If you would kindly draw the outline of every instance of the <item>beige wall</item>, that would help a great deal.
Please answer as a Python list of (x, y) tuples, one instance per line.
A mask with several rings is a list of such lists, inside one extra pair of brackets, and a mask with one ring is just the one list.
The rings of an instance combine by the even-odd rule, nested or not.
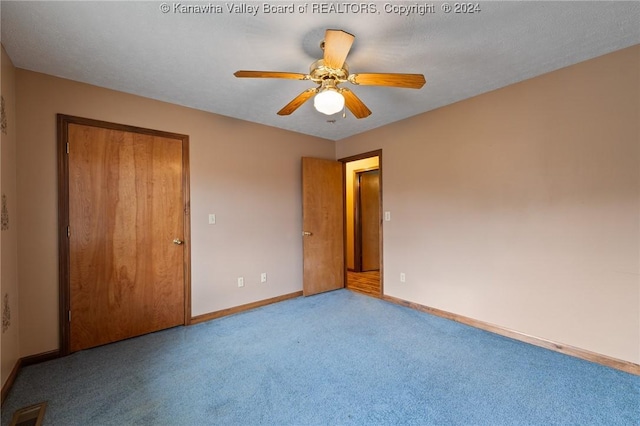
[[(16, 123), (15, 92), (15, 69), (10, 59), (2, 47), (1, 58), (1, 93), (4, 100), (7, 124), (6, 133), (0, 133), (1, 157), (1, 194), (6, 197), (9, 222), (8, 229), (0, 231), (0, 288), (0, 310), (3, 316), (3, 321), (8, 319), (8, 323), (3, 322), (1, 342), (1, 381), (3, 386), (19, 357), (18, 277), (17, 272), (17, 227), (18, 223), (17, 210), (16, 169)], [(5, 297), (8, 302), (7, 309), (5, 305)]]
[(367, 158), (347, 163), (345, 175), (346, 181), (346, 214), (347, 220), (346, 227), (347, 237), (346, 241), (347, 253), (347, 268), (354, 269), (355, 261), (354, 237), (355, 233), (354, 228), (355, 224), (354, 213), (354, 176), (357, 171), (372, 170), (378, 168), (379, 162), (379, 157)]
[[(337, 142), (337, 158), (383, 148), (384, 165), (384, 211), (391, 211), (392, 222), (384, 222), (384, 278), (386, 294), (632, 362), (640, 364), (640, 155), (640, 46), (635, 46)], [(399, 283), (399, 273), (406, 272), (406, 283)], [(429, 96), (428, 83), (421, 96)]]
[[(305, 156), (334, 158), (334, 142), (229, 118), (23, 70), (17, 70), (19, 147), (18, 152), (18, 191), (20, 195), (19, 214), (22, 223), (19, 243), (20, 305), (21, 314), (20, 335), (22, 356), (58, 349), (58, 283), (56, 159), (56, 113), (60, 113), (190, 135), (191, 194), (192, 312), (194, 316), (302, 290), (300, 157)], [(208, 225), (208, 213), (216, 213), (217, 225)], [(268, 283), (260, 284), (260, 272), (268, 272)], [(238, 288), (236, 278), (245, 277), (245, 288)]]

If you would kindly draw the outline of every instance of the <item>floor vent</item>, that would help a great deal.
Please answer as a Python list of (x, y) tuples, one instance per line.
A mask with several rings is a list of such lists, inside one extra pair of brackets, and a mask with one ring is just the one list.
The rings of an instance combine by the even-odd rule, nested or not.
[(47, 403), (45, 402), (36, 404), (17, 410), (14, 414), (10, 426), (38, 426), (42, 425), (42, 423)]

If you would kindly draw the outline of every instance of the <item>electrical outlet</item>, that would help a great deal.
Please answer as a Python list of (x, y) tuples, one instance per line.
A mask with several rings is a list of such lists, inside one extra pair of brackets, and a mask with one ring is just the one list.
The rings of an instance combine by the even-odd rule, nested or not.
[(238, 287), (244, 287), (244, 279), (243, 277), (240, 277), (237, 279)]
[(384, 214), (384, 220), (387, 221), (391, 221), (391, 212), (389, 211), (385, 211)]
[(266, 283), (267, 281), (267, 273), (265, 272), (263, 273), (261, 273), (261, 279), (260, 277), (261, 283)]
[(216, 215), (214, 214), (209, 214), (209, 218), (208, 216), (209, 222), (207, 223), (211, 224), (215, 224), (216, 222)]
[(400, 281), (401, 283), (405, 283), (406, 281), (406, 277), (405, 273), (400, 273)]

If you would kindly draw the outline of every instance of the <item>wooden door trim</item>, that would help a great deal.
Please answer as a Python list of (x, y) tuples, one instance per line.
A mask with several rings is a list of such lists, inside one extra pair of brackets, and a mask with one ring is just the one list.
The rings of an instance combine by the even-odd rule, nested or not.
[[(343, 166), (343, 197), (346, 199), (346, 180), (344, 176), (346, 176), (346, 167), (347, 163), (355, 161), (374, 157), (378, 157), (379, 183), (379, 189), (380, 193), (379, 202), (380, 216), (381, 220), (379, 230), (379, 235), (380, 245), (379, 249), (380, 259), (380, 296), (384, 296), (384, 277), (383, 268), (384, 263), (383, 258), (383, 228), (382, 223), (384, 216), (382, 209), (383, 205), (383, 153), (382, 149), (379, 149), (339, 159), (338, 161), (342, 162)], [(344, 248), (345, 278), (345, 284), (347, 281), (347, 246), (346, 242), (347, 238), (346, 229), (347, 214), (346, 209), (346, 203), (344, 203)]]
[(57, 144), (58, 186), (58, 241), (59, 263), (59, 309), (60, 355), (64, 356), (70, 353), (70, 324), (68, 316), (70, 309), (70, 245), (67, 233), (69, 222), (69, 167), (67, 151), (68, 135), (68, 128), (70, 124), (81, 125), (179, 140), (182, 142), (182, 187), (184, 206), (184, 219), (183, 223), (184, 247), (183, 263), (184, 279), (184, 325), (189, 325), (191, 321), (191, 273), (190, 250), (190, 231), (189, 136), (180, 134), (156, 130), (61, 114), (57, 114)]

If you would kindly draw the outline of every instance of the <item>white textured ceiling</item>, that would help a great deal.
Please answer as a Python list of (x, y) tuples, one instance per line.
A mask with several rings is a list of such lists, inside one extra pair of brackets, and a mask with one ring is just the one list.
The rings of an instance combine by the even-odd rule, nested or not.
[[(443, 13), (443, 2), (406, 2), (241, 1), (181, 2), (167, 1), (170, 11), (163, 14), (160, 1), (111, 2), (1, 1), (1, 41), (16, 66), (22, 68), (216, 113), (330, 139), (337, 140), (625, 47), (640, 43), (640, 2), (574, 2), (570, 1), (500, 2), (480, 2), (480, 12), (471, 14)], [(239, 69), (281, 71), (307, 73), (310, 63), (323, 56), (319, 45), (327, 28), (342, 29), (357, 36), (347, 60), (351, 73), (380, 72), (423, 73), (428, 83), (420, 90), (348, 85), (373, 112), (370, 117), (358, 120), (348, 112), (345, 119), (339, 114), (329, 117), (315, 111), (310, 100), (290, 116), (279, 117), (276, 112), (313, 83), (306, 81), (263, 79), (237, 79), (232, 74)], [(431, 4), (435, 13), (402, 15), (384, 11), (386, 6)], [(222, 6), (223, 13), (177, 13), (175, 4)], [(264, 13), (263, 3), (274, 5), (294, 5), (294, 13)], [(227, 5), (240, 6), (244, 4), (260, 7), (257, 15), (228, 12)], [(353, 13), (360, 4), (373, 4), (377, 13)], [(313, 13), (313, 7), (333, 8), (334, 13)], [(296, 10), (306, 4), (307, 13)]]

